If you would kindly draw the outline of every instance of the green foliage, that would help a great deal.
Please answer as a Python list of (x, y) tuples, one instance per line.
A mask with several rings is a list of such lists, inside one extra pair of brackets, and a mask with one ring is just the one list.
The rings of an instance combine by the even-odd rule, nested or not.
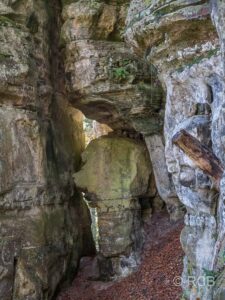
[(16, 26), (16, 22), (9, 18), (5, 16), (0, 16), (0, 26), (14, 26), (14, 27)]
[(210, 270), (203, 268), (204, 275), (207, 277), (213, 277), (214, 279), (215, 280), (218, 276), (219, 275), (218, 272), (216, 272), (212, 270)]
[(123, 80), (127, 78), (129, 74), (129, 72), (123, 67), (117, 67), (119, 68), (114, 68), (113, 71), (113, 77), (118, 80)]
[(120, 82), (125, 80), (128, 79), (129, 75), (130, 75), (134, 72), (135, 74), (135, 70), (136, 70), (133, 64), (133, 61), (129, 59), (122, 59), (112, 63), (112, 65), (110, 62), (110, 67), (108, 70), (110, 78)]

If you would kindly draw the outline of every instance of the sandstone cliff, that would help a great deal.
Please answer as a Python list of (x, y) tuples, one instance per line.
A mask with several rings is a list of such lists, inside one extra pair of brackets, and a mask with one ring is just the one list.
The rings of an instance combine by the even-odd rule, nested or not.
[[(225, 163), (224, 137), (225, 47), (224, 37), (225, 27), (225, 6), (222, 1), (178, 0), (110, 0), (106, 1), (94, 0), (0, 0), (0, 220), (0, 299), (28, 300), (52, 299), (61, 283), (76, 271), (80, 256), (91, 254), (95, 251), (90, 230), (90, 220), (89, 211), (82, 198), (81, 190), (90, 204), (99, 211), (99, 264), (101, 276), (110, 279), (125, 275), (137, 267), (142, 244), (141, 203), (160, 197), (165, 203), (172, 220), (185, 216), (185, 226), (181, 235), (181, 242), (185, 253), (183, 279), (184, 296), (188, 299), (225, 299), (224, 266), (225, 237), (224, 204), (225, 183), (222, 177), (219, 194), (208, 176), (172, 142), (172, 137), (183, 128), (189, 133), (211, 149), (221, 162), (222, 167)], [(108, 125), (113, 132), (90, 143), (81, 157), (85, 147), (82, 112), (88, 118)], [(190, 284), (189, 278), (209, 277), (213, 276), (213, 285)]]

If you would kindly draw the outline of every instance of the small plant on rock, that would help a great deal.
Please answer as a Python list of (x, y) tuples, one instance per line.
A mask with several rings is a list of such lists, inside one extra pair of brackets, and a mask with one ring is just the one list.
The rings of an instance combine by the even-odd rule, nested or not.
[(117, 80), (123, 80), (127, 78), (129, 74), (129, 72), (123, 67), (117, 67), (119, 68), (114, 68), (113, 71), (113, 77)]

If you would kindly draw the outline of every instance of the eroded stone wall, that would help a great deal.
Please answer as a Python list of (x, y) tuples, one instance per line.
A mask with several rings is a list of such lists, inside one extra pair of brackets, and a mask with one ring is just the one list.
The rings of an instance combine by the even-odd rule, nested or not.
[[(222, 252), (222, 234), (221, 223), (222, 205), (221, 195), (219, 201), (218, 194), (215, 190), (211, 181), (182, 151), (172, 144), (172, 137), (181, 129), (185, 129), (205, 145), (211, 147), (223, 165), (224, 158), (223, 141), (223, 126), (224, 78), (223, 67), (224, 63), (223, 46), (223, 3), (218, 1), (157, 1), (132, 1), (127, 19), (126, 40), (140, 56), (144, 56), (157, 67), (162, 84), (166, 91), (166, 105), (164, 129), (166, 163), (173, 180), (177, 195), (186, 208), (185, 225), (181, 235), (181, 243), (186, 255), (184, 260), (183, 283), (184, 296), (188, 299), (223, 299), (223, 284), (221, 280), (223, 272), (223, 267), (216, 267), (214, 262), (218, 260), (218, 246)], [(206, 278), (211, 275), (217, 288), (198, 281), (199, 278)], [(211, 17), (211, 11), (216, 27), (214, 27)], [(196, 280), (190, 284), (191, 275)]]
[[(184, 261), (183, 284), (184, 293), (188, 299), (220, 299), (224, 297), (223, 267), (224, 243), (224, 179), (221, 180), (221, 195), (216, 192), (210, 179), (172, 143), (172, 136), (181, 129), (185, 129), (204, 144), (210, 147), (224, 165), (224, 4), (220, 1), (179, 0), (175, 1), (140, 0), (126, 1), (70, 1), (59, 1), (29, 0), (1, 0), (0, 5), (0, 208), (1, 221), (0, 299), (51, 299), (59, 283), (68, 273), (68, 269), (75, 270), (85, 240), (89, 242), (86, 253), (93, 252), (87, 210), (80, 200), (80, 196), (74, 186), (72, 174), (78, 170), (84, 141), (81, 115), (71, 105), (82, 110), (88, 117), (109, 125), (118, 136), (127, 136), (137, 143), (144, 139), (147, 146), (158, 191), (161, 197), (166, 203), (172, 218), (176, 219), (182, 215), (184, 205), (186, 209), (185, 226), (180, 239), (186, 255)], [(100, 219), (103, 225), (102, 255), (110, 259), (102, 259), (102, 269), (110, 267), (114, 276), (121, 261), (121, 253), (131, 254), (133, 250), (129, 243), (134, 244), (140, 235), (137, 198), (143, 194), (130, 195), (127, 207), (118, 214), (118, 206), (106, 213), (104, 203), (110, 199), (102, 197)], [(127, 230), (123, 236), (137, 232), (133, 239), (124, 241), (118, 249), (114, 249), (107, 239), (104, 231), (105, 221), (115, 217), (123, 218), (127, 216)], [(189, 285), (188, 276), (207, 276), (212, 273), (216, 284), (214, 288)], [(114, 263), (109, 249), (113, 248), (120, 258)], [(121, 247), (129, 244), (127, 252)]]
[[(84, 143), (80, 113), (68, 105), (63, 89), (63, 78), (58, 77), (61, 67), (57, 66), (59, 60), (53, 48), (58, 49), (57, 40), (57, 10), (60, 9), (57, 1), (48, 2), (39, 0), (23, 1), (11, 1), (5, 0), (0, 2), (0, 154), (0, 298), (5, 300), (14, 299), (28, 300), (52, 299), (60, 282), (74, 274), (82, 251), (83, 236), (89, 234), (88, 230), (82, 226), (80, 217), (85, 215), (86, 225), (89, 220), (79, 194), (75, 189), (71, 174), (79, 167), (81, 153)], [(52, 33), (53, 21), (55, 34)]]
[(166, 203), (172, 219), (177, 219), (183, 215), (183, 208), (177, 197), (173, 184), (166, 167), (164, 151), (164, 143), (162, 135), (165, 102), (164, 92), (158, 79), (156, 69), (143, 58), (132, 53), (130, 46), (124, 43), (125, 23), (129, 6), (129, 1), (93, 1), (82, 0), (66, 3), (62, 13), (64, 22), (61, 36), (65, 51), (65, 60), (66, 84), (71, 103), (83, 111), (87, 117), (97, 120), (108, 125), (117, 132), (122, 130), (135, 137), (134, 133), (142, 135), (146, 141), (152, 163), (157, 186), (159, 194)]

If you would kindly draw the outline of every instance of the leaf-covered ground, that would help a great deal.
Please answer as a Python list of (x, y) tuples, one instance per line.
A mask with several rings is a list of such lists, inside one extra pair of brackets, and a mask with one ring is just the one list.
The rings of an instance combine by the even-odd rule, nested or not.
[(138, 271), (128, 277), (117, 282), (106, 283), (98, 281), (94, 281), (89, 279), (93, 274), (94, 270), (94, 258), (82, 258), (81, 265), (78, 274), (73, 282), (72, 286), (60, 294), (57, 300), (177, 300), (181, 299), (181, 288), (174, 285), (173, 280), (176, 276), (180, 276), (182, 269), (182, 263), (183, 253), (180, 245), (179, 238), (180, 232), (183, 226), (181, 222), (170, 222), (167, 213), (156, 213), (145, 227), (146, 240), (141, 264)]

